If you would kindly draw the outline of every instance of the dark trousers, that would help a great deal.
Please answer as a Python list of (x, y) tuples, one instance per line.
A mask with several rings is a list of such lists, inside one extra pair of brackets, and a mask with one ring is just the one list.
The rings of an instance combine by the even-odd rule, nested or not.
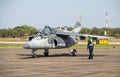
[(89, 47), (89, 58), (87, 59), (93, 59), (93, 47)]

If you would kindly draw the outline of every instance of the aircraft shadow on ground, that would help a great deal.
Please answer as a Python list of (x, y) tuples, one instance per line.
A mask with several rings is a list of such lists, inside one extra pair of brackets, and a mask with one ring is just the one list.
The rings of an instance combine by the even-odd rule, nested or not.
[[(69, 54), (65, 53), (61, 53), (63, 54), (55, 54), (47, 56), (41, 55), (36, 55), (37, 57), (35, 58), (47, 58), (50, 57), (48, 58), (57, 57), (88, 57), (88, 54), (78, 54), (77, 56), (73, 56)], [(32, 58), (31, 54), (18, 54), (16, 55), (25, 56), (22, 58), (19, 59), (31, 59)], [(105, 55), (93, 55), (96, 57), (103, 57), (107, 55)]]

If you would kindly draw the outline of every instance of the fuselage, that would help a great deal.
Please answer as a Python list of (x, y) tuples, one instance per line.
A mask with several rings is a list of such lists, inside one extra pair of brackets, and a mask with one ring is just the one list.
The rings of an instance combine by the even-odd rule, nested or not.
[(71, 46), (77, 43), (77, 41), (72, 37), (62, 38), (58, 36), (53, 35), (45, 38), (37, 37), (34, 38), (30, 41), (24, 45), (24, 48), (29, 49), (46, 49), (59, 48), (65, 48), (69, 46)]
[(69, 47), (77, 43), (76, 34), (71, 32), (65, 32), (61, 30), (59, 30), (53, 29), (48, 26), (46, 26), (45, 29), (44, 28), (42, 32), (38, 32), (37, 34), (32, 36), (32, 39), (28, 40), (30, 41), (24, 45), (24, 48), (29, 49), (44, 49), (59, 48), (64, 48)]

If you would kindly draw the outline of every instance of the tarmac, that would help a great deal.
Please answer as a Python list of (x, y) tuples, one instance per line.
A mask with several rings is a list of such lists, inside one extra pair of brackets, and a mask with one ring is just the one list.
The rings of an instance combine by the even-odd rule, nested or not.
[(71, 56), (69, 51), (67, 50), (69, 49), (50, 49), (50, 53), (48, 57), (44, 57), (43, 54), (42, 50), (39, 50), (36, 52), (37, 56), (35, 59), (31, 57), (31, 53), (29, 49), (15, 48), (0, 48), (0, 77), (120, 77), (120, 49), (94, 49), (94, 59), (90, 60), (88, 60), (88, 53), (87, 49), (77, 49), (78, 53), (78, 55), (76, 56)]

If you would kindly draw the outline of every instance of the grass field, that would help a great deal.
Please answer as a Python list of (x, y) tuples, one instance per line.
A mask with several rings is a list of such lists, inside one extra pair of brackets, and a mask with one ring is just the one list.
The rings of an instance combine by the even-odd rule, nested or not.
[(22, 48), (24, 44), (0, 44), (0, 48)]
[(22, 38), (0, 38), (0, 41), (5, 42), (3, 41), (8, 42), (17, 42), (22, 41), (20, 42), (28, 41), (26, 39)]
[[(120, 45), (112, 45), (114, 44), (106, 45), (102, 45), (96, 44), (95, 43), (94, 48), (105, 48), (103, 49), (110, 48), (120, 48)], [(85, 45), (81, 44), (77, 44), (71, 47), (74, 48), (87, 48), (87, 45), (83, 44)]]
[[(24, 44), (0, 44), (0, 48), (22, 48)], [(95, 48), (120, 48), (120, 45), (101, 45), (95, 44)], [(87, 48), (87, 45), (83, 44), (77, 44), (73, 46), (71, 47), (73, 48)]]
[[(0, 38), (0, 42), (23, 42), (28, 41), (26, 39), (22, 38)], [(23, 46), (23, 44), (0, 44), (0, 48), (22, 48)], [(95, 44), (95, 48), (120, 48), (120, 45), (101, 45)], [(77, 44), (73, 46), (71, 47), (73, 48), (85, 48), (88, 46), (81, 44)], [(120, 39), (109, 39), (109, 42), (120, 42)], [(81, 42), (86, 42), (87, 40), (88, 39), (84, 40), (78, 40)]]
[[(0, 38), (0, 41), (5, 42), (3, 41), (8, 42), (21, 42), (19, 41), (23, 42), (28, 41), (24, 38)], [(120, 42), (120, 39), (109, 39), (109, 42)], [(88, 39), (84, 40), (79, 40), (79, 42), (86, 42), (87, 40)]]

